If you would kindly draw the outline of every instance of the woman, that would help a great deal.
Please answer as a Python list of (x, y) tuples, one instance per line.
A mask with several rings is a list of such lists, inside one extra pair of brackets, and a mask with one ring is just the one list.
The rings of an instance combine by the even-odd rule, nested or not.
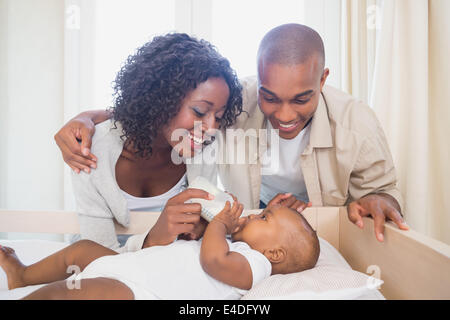
[[(201, 236), (205, 227), (199, 216), (201, 208), (199, 204), (185, 202), (192, 198), (210, 198), (207, 192), (193, 189), (182, 191), (186, 183), (186, 165), (174, 163), (172, 159), (175, 146), (177, 155), (186, 158), (202, 150), (208, 142), (204, 137), (221, 126), (226, 127), (232, 125), (242, 109), (241, 87), (235, 74), (228, 63), (208, 42), (195, 39), (185, 34), (174, 33), (155, 38), (137, 50), (136, 54), (130, 56), (118, 74), (114, 86), (114, 107), (110, 109), (113, 119), (97, 126), (92, 145), (92, 152), (97, 155), (98, 168), (90, 174), (83, 172), (72, 176), (79, 217), (81, 238), (93, 240), (116, 251), (137, 250), (142, 246), (142, 238), (129, 239), (126, 246), (121, 249), (115, 233), (113, 219), (126, 226), (129, 221), (129, 210), (162, 211), (158, 221), (146, 236), (143, 246), (164, 245), (172, 242), (179, 236), (195, 239)], [(171, 138), (177, 129), (186, 132), (178, 139)]]

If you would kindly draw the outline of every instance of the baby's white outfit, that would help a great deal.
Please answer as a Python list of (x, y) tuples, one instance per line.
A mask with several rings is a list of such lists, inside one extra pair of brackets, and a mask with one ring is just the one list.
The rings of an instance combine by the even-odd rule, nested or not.
[[(155, 246), (143, 249), (136, 252), (129, 252), (111, 256), (104, 256), (92, 262), (78, 275), (76, 279), (86, 279), (100, 277), (110, 278), (120, 281), (129, 287), (133, 292), (136, 300), (161, 299), (238, 299), (248, 291), (230, 286), (211, 277), (202, 268), (200, 261), (200, 252), (202, 240), (192, 241), (179, 240), (167, 246)], [(252, 287), (271, 275), (271, 263), (265, 256), (258, 251), (252, 249), (244, 242), (232, 242), (227, 239), (229, 250), (242, 254), (247, 260), (252, 270), (253, 282)]]

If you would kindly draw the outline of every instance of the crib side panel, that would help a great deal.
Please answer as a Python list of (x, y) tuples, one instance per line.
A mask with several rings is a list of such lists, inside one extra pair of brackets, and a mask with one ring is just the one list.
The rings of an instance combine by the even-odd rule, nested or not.
[[(22, 211), (0, 210), (0, 232), (19, 232), (69, 234), (79, 234), (79, 229), (78, 218), (76, 212), (54, 211)], [(339, 250), (339, 208), (308, 208), (302, 213), (314, 230), (316, 230), (319, 236), (331, 243), (335, 248)], [(117, 234), (139, 234), (147, 231), (157, 222), (160, 212), (130, 212), (130, 224), (127, 228), (115, 222), (115, 226)], [(244, 215), (253, 214), (259, 214), (261, 209), (244, 211)]]
[(131, 235), (136, 234), (141, 234), (148, 231), (156, 222), (160, 216), (160, 212), (130, 212), (130, 223), (127, 228), (117, 223), (115, 223), (116, 234), (127, 234)]
[(450, 299), (450, 246), (413, 231), (402, 231), (390, 222), (385, 225), (385, 234), (383, 243), (378, 242), (375, 237), (373, 220), (365, 217), (363, 231), (348, 220), (346, 209), (340, 208), (340, 234), (339, 238), (340, 252), (351, 266), (358, 271), (371, 274), (376, 277), (380, 277), (385, 283), (381, 286), (381, 293), (388, 299)]
[[(73, 212), (59, 211), (22, 211), (0, 210), (0, 232), (41, 233), (70, 234), (79, 234), (79, 225), (77, 213)], [(160, 214), (159, 212), (130, 212), (130, 225), (126, 227), (119, 225), (116, 221), (115, 226), (117, 234), (137, 234), (145, 232), (155, 224)]]
[(40, 233), (71, 234), (79, 234), (79, 225), (77, 215), (75, 212), (56, 211), (22, 211), (0, 210), (0, 232)]

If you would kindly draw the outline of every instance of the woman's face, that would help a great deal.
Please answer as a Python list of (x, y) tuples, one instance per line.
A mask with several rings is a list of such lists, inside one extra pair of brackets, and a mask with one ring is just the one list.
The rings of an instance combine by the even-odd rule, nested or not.
[(219, 127), (226, 108), (230, 93), (229, 87), (223, 78), (213, 77), (198, 85), (197, 88), (188, 93), (183, 101), (179, 112), (169, 123), (163, 130), (163, 134), (169, 145), (177, 151), (180, 157), (187, 158), (194, 156), (196, 152), (200, 152), (209, 141), (211, 137)]

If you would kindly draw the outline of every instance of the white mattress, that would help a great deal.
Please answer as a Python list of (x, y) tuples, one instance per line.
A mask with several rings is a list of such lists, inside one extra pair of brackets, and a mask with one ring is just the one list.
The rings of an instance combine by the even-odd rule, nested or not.
[[(0, 240), (0, 245), (11, 247), (16, 251), (17, 255), (25, 265), (30, 265), (55, 252), (67, 246), (68, 243), (52, 241), (38, 240)], [(43, 286), (44, 285), (29, 286), (12, 290), (8, 290), (7, 281), (4, 271), (0, 267), (0, 300), (13, 300), (20, 299)], [(321, 243), (321, 254), (320, 258), (332, 264), (342, 266), (340, 267), (351, 269), (349, 265), (336, 249), (333, 248), (329, 243), (322, 239), (320, 239)], [(357, 299), (366, 300), (380, 300), (384, 298), (378, 290), (372, 290), (357, 297)]]

